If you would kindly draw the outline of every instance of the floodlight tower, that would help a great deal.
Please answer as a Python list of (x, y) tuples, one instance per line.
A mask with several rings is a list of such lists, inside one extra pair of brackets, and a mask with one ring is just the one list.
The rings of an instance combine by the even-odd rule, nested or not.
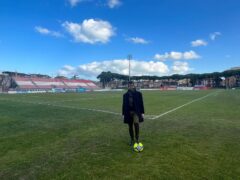
[(130, 54), (128, 55), (129, 65), (129, 80), (130, 82), (131, 70), (131, 63), (132, 55)]

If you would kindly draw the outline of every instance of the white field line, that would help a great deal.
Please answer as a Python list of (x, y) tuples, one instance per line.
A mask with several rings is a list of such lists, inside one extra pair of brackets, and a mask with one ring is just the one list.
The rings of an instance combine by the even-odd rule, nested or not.
[[(65, 108), (80, 110), (86, 110), (95, 112), (99, 112), (121, 116), (121, 113), (118, 113), (106, 110), (100, 109), (86, 108), (82, 108), (71, 106), (61, 105), (53, 104), (46, 102), (47, 103), (34, 102), (18, 100), (7, 99), (1, 98), (0, 100), (11, 101), (15, 102), (26, 103), (40, 105), (44, 105), (56, 107)], [(193, 103), (197, 101), (199, 101), (213, 94), (216, 94), (216, 92), (215, 92), (193, 100), (189, 102), (175, 108), (159, 115), (145, 115), (145, 119), (151, 119), (153, 120), (175, 111), (183, 107)]]
[(61, 105), (54, 104), (48, 103), (32, 102), (28, 101), (16, 100), (4, 99), (0, 99), (1, 100), (16, 102), (25, 103), (33, 104), (38, 105), (44, 105), (56, 107), (65, 108), (80, 110), (86, 110), (90, 111), (99, 112), (105, 113), (112, 114), (120, 116), (122, 114), (106, 110), (99, 109), (87, 108), (83, 108), (71, 106)]
[(105, 99), (119, 97), (117, 96), (109, 96), (105, 97), (89, 97), (74, 99), (69, 99), (57, 101), (53, 101), (56, 102), (71, 102), (85, 100), (90, 100), (101, 99)]
[(193, 100), (189, 102), (175, 108), (161, 114), (154, 116), (156, 117), (149, 118), (152, 119), (157, 119), (168, 114), (173, 112), (185, 106), (189, 105), (193, 103), (201, 100), (214, 94), (216, 94), (216, 92), (212, 93), (211, 93), (199, 98)]
[[(52, 106), (55, 107), (66, 108), (80, 110), (85, 110), (89, 111), (98, 112), (104, 113), (111, 114), (118, 116), (122, 116), (122, 114), (120, 113), (110, 111), (101, 109), (86, 108), (82, 108), (71, 106), (62, 105), (52, 104), (47, 102), (43, 103), (39, 102), (33, 102), (27, 101), (17, 100), (7, 99), (1, 98), (0, 100), (11, 101), (13, 102), (26, 103), (38, 105)], [(146, 120), (147, 119), (152, 119), (150, 118), (155, 117), (155, 115), (145, 115)]]
[(53, 101), (54, 103), (61, 102), (72, 102), (84, 100), (92, 100), (96, 98), (80, 98), (78, 99), (69, 99), (65, 100)]
[[(116, 96), (101, 97), (86, 97), (74, 99), (69, 99), (54, 101), (50, 101), (54, 103), (63, 102), (72, 102), (84, 100), (90, 100), (101, 99), (105, 99), (110, 97), (111, 98), (115, 98), (119, 96), (114, 95)], [(42, 100), (44, 100), (44, 98), (40, 96), (32, 96), (29, 98), (35, 97), (33, 98), (38, 98)], [(21, 99), (26, 100), (24, 98), (28, 96), (25, 96), (25, 97)]]

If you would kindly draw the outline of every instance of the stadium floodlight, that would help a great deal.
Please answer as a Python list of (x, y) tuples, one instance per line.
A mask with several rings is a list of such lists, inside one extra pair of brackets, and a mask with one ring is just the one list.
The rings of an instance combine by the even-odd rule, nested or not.
[(129, 65), (129, 83), (131, 79), (131, 77), (130, 79), (131, 75), (131, 63), (132, 55), (130, 54), (128, 55)]

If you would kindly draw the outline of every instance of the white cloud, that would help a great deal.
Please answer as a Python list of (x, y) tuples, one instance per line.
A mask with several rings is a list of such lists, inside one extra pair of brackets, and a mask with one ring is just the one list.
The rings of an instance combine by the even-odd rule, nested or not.
[(111, 24), (107, 21), (90, 19), (86, 19), (81, 23), (76, 23), (65, 21), (62, 25), (69, 34), (73, 37), (76, 42), (81, 42), (93, 44), (98, 43), (107, 43), (114, 34), (114, 30)]
[(184, 52), (183, 55), (183, 59), (188, 60), (193, 59), (197, 59), (201, 57), (197, 54), (197, 53), (193, 51), (188, 51), (190, 52)]
[(175, 61), (172, 67), (172, 73), (175, 74), (185, 74), (191, 71), (192, 69), (190, 68), (188, 63), (186, 62)]
[(175, 51), (171, 52), (170, 51), (169, 58), (176, 60), (182, 59), (183, 57), (183, 53), (179, 52), (173, 52)]
[(138, 44), (147, 44), (150, 42), (142, 38), (136, 37), (134, 38), (128, 38), (127, 40), (133, 43)]
[(213, 33), (212, 33), (209, 35), (211, 40), (215, 40), (217, 36), (223, 35), (219, 32), (215, 32)]
[(61, 37), (64, 36), (60, 33), (55, 31), (52, 31), (46, 28), (44, 28), (40, 26), (36, 26), (35, 29), (38, 33), (45, 35), (48, 35), (56, 37)]
[[(93, 62), (86, 64), (79, 65), (78, 67), (74, 67), (67, 65), (58, 71), (58, 74), (66, 76), (79, 75), (79, 77), (86, 78), (94, 79), (103, 71), (110, 71), (114, 73), (116, 73), (128, 75), (128, 71), (129, 61), (126, 59), (118, 59), (120, 60), (116, 60), (97, 62)], [(160, 76), (169, 74), (169, 69), (167, 65), (162, 62), (147, 61), (143, 61), (131, 60), (131, 75), (155, 75)]]
[(65, 76), (72, 76), (76, 74), (76, 69), (73, 67), (69, 65), (67, 65), (63, 66), (59, 71), (58, 69), (58, 75)]
[(192, 51), (182, 52), (177, 52), (173, 51), (168, 53), (167, 51), (165, 54), (156, 54), (154, 57), (154, 59), (163, 61), (168, 59), (177, 60), (187, 60), (200, 58), (200, 57), (196, 52)]
[(83, 0), (68, 0), (71, 6), (74, 7), (75, 6)]
[(114, 8), (120, 6), (121, 4), (120, 0), (108, 0), (107, 4), (110, 8)]
[(74, 7), (78, 5), (79, 3), (84, 2), (93, 2), (94, 4), (94, 1), (96, 5), (103, 4), (101, 5), (106, 5), (110, 8), (112, 9), (117, 7), (121, 5), (123, 3), (119, 0), (97, 0), (99, 1), (95, 0), (67, 0), (68, 2), (71, 6), (72, 7)]
[(203, 40), (199, 39), (191, 42), (192, 47), (205, 46), (207, 46), (207, 42)]
[(169, 56), (165, 53), (164, 55), (159, 54), (155, 54), (154, 58), (155, 60), (159, 60), (163, 61)]

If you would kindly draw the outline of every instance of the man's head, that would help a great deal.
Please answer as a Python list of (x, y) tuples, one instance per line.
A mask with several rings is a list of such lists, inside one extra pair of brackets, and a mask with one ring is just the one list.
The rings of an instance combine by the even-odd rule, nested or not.
[(135, 90), (135, 86), (133, 81), (129, 81), (128, 84), (128, 89), (131, 90)]

